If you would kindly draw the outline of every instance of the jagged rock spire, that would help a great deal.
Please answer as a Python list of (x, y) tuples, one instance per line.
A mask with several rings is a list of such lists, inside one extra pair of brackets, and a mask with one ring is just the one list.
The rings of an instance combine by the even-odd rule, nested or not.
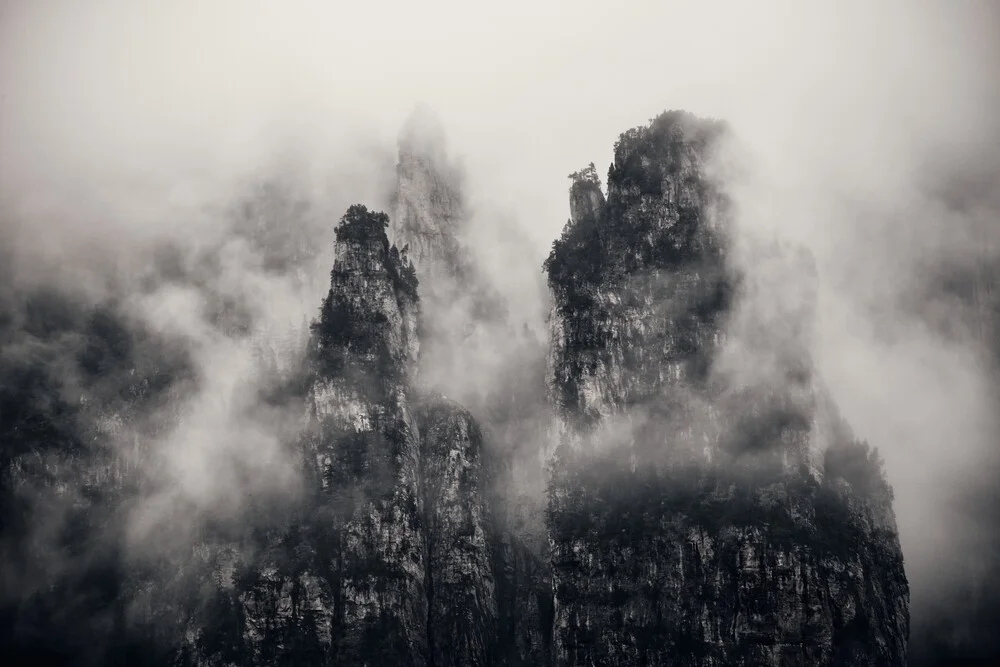
[(446, 277), (460, 275), (468, 271), (468, 257), (459, 240), (462, 223), (466, 216), (461, 191), (461, 174), (447, 159), (444, 132), (435, 114), (424, 105), (416, 108), (403, 127), (398, 140), (397, 186), (393, 198), (392, 224), (389, 232), (392, 241), (400, 247), (408, 247), (410, 255), (420, 274), (429, 278), (438, 277), (437, 283)]
[(593, 162), (584, 169), (568, 176), (573, 182), (570, 189), (570, 201), (571, 223), (579, 225), (584, 218), (598, 218), (605, 202), (605, 198), (601, 188), (601, 182)]
[(803, 664), (905, 665), (908, 625), (908, 592), (888, 487), (876, 453), (854, 439), (816, 384), (807, 344), (813, 304), (808, 257), (791, 257), (780, 248), (755, 248), (758, 274), (743, 275), (728, 261), (734, 244), (727, 224), (724, 192), (707, 175), (706, 163), (726, 126), (675, 110), (623, 134), (616, 145), (605, 202), (589, 169), (575, 174), (571, 194), (572, 219), (546, 262), (553, 298), (549, 379), (560, 438), (552, 462), (547, 521), (555, 596), (554, 649), (557, 664), (783, 665), (791, 661)]

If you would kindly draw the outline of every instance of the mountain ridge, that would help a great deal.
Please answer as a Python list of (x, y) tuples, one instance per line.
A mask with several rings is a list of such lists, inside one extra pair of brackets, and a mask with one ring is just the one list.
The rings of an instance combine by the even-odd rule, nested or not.
[[(21, 527), (2, 539), (5, 554), (26, 548), (51, 505), (71, 530), (42, 547), (83, 555), (69, 567), (42, 562), (32, 576), (59, 581), (67, 604), (40, 588), (2, 600), (12, 655), (38, 658), (46, 632), (79, 651), (51, 657), (56, 664), (273, 665), (285, 664), (502, 665), (649, 664), (720, 665), (904, 665), (909, 621), (907, 586), (888, 486), (877, 452), (853, 436), (823, 387), (809, 356), (814, 291), (808, 279), (796, 290), (772, 290), (786, 276), (808, 276), (808, 256), (760, 242), (753, 255), (769, 267), (766, 280), (735, 265), (725, 189), (707, 169), (714, 144), (729, 131), (725, 124), (673, 110), (619, 137), (604, 193), (593, 164), (570, 176), (570, 221), (544, 264), (552, 300), (547, 344), (518, 334), (501, 297), (461, 239), (469, 224), (459, 172), (448, 162), (440, 127), (423, 111), (402, 132), (392, 215), (353, 204), (337, 222), (328, 289), (304, 342), (291, 335), (288, 351), (257, 351), (261, 381), (244, 421), (282, 417), (274, 447), (296, 489), (250, 488), (238, 502), (167, 515), (191, 521), (183, 541), (142, 558), (129, 550), (127, 512), (164, 482), (144, 467), (150, 441), (145, 412), (171, 424), (185, 415), (161, 411), (159, 402), (206, 378), (188, 377), (172, 343), (138, 331), (122, 312), (92, 313), (64, 298), (11, 305), (16, 317), (1, 321), (3, 376), (25, 381), (1, 396), (4, 414), (18, 416), (4, 443), (4, 523)], [(249, 238), (281, 239), (267, 270), (299, 264), (316, 251), (265, 208), (249, 208)], [(59, 381), (64, 350), (73, 351), (95, 398), (80, 408)], [(244, 304), (220, 302), (216, 325), (222, 340), (250, 340)], [(140, 464), (101, 444), (123, 435), (134, 439)], [(294, 197), (264, 188), (290, 214), (307, 214)], [(251, 450), (235, 449), (230, 473), (239, 481)], [(13, 345), (41, 351), (18, 367)], [(102, 391), (109, 388), (127, 395), (124, 408)], [(93, 481), (67, 494), (75, 475)]]

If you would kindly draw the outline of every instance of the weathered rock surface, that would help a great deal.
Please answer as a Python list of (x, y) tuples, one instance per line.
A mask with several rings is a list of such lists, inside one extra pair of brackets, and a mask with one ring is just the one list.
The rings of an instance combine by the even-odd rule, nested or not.
[[(552, 596), (546, 572), (548, 560), (542, 520), (544, 473), (539, 453), (548, 421), (543, 372), (546, 346), (524, 324), (512, 321), (505, 300), (486, 277), (466, 240), (475, 229), (463, 195), (461, 170), (448, 158), (440, 125), (429, 109), (417, 108), (400, 135), (396, 190), (390, 235), (400, 247), (407, 247), (420, 281), (421, 307), (420, 335), (422, 348), (416, 384), (425, 390), (439, 391), (465, 405), (480, 423), (486, 436), (482, 447), (484, 463), (491, 472), (484, 488), (490, 495), (489, 523), (495, 538), (491, 541), (496, 597), (490, 601), (499, 649), (490, 659), (501, 664), (543, 664), (551, 626), (546, 614)], [(483, 566), (473, 563), (467, 576), (485, 578)], [(457, 456), (442, 444), (441, 457)]]
[(407, 248), (421, 283), (421, 336), (422, 348), (417, 383), (426, 389), (440, 392), (481, 414), (491, 400), (492, 379), (512, 363), (519, 363), (520, 323), (509, 322), (507, 303), (483, 273), (467, 241), (472, 222), (463, 191), (463, 172), (446, 154), (443, 131), (433, 113), (424, 107), (417, 107), (399, 136), (396, 190), (393, 195), (393, 213), (390, 223), (390, 237), (399, 248)]
[[(275, 553), (297, 564), (290, 571), (271, 559), (256, 570), (254, 583), (236, 594), (243, 607), (250, 655), (261, 664), (271, 664), (269, 656), (296, 646), (295, 659), (349, 664), (442, 665), (488, 664), (496, 650), (497, 607), (491, 545), (495, 538), (488, 499), (489, 471), (483, 464), (482, 434), (468, 411), (437, 396), (415, 399), (410, 387), (418, 356), (416, 279), (413, 267), (386, 238), (387, 216), (353, 206), (337, 229), (336, 259), (331, 276), (331, 287), (314, 330), (310, 361), (314, 378), (308, 397), (309, 421), (304, 440), (315, 492), (303, 510), (302, 523)], [(284, 627), (273, 639), (259, 629), (275, 625)]]
[[(153, 479), (142, 443), (177, 418), (168, 408), (189, 383), (184, 349), (122, 327), (122, 313), (86, 313), (63, 300), (7, 303), (0, 317), (0, 406), (4, 584), (18, 580), (20, 595), (0, 597), (5, 640), (22, 655), (59, 664), (262, 665), (904, 665), (909, 598), (887, 485), (876, 454), (853, 437), (826, 396), (808, 358), (812, 296), (804, 257), (775, 247), (748, 248), (767, 271), (738, 272), (723, 194), (704, 169), (722, 126), (673, 111), (619, 140), (605, 198), (594, 166), (575, 174), (570, 196), (571, 221), (546, 263), (553, 298), (549, 349), (508, 321), (504, 307), (461, 244), (467, 219), (457, 173), (446, 160), (437, 131), (419, 118), (402, 134), (394, 217), (352, 206), (338, 225), (329, 290), (305, 347), (293, 326), (282, 343), (252, 332), (246, 303), (219, 303), (218, 330), (253, 341), (262, 367), (258, 420), (301, 413), (281, 451), (301, 488), (283, 496), (242, 498), (238, 509), (198, 507), (192, 535), (139, 559), (128, 553), (129, 500), (148, 497)], [(314, 256), (315, 249), (273, 227), (273, 221), (248, 231), (246, 244), (277, 236), (261, 270), (282, 272)], [(294, 196), (265, 191), (262, 201), (278, 205), (243, 211), (250, 221), (302, 214)], [(549, 477), (542, 476), (537, 454), (548, 441)], [(54, 527), (40, 543), (31, 521)], [(45, 652), (47, 635), (66, 650)], [(539, 400), (547, 373), (550, 406)]]
[(610, 172), (606, 202), (592, 173), (576, 174), (571, 196), (573, 218), (546, 263), (554, 299), (550, 382), (561, 428), (549, 491), (548, 521), (555, 592), (555, 664), (785, 665), (790, 664), (905, 665), (908, 628), (908, 592), (888, 489), (875, 454), (853, 438), (824, 399), (807, 358), (808, 298), (776, 298), (785, 332), (774, 340), (768, 336), (769, 315), (745, 309), (757, 286), (732, 267), (724, 197), (704, 172), (713, 144), (725, 127), (673, 111), (621, 136)]
[(430, 290), (448, 289), (452, 277), (473, 270), (460, 238), (467, 215), (461, 189), (461, 172), (448, 160), (443, 129), (433, 112), (421, 105), (411, 114), (399, 136), (396, 188), (393, 198), (394, 209), (390, 229), (391, 241), (401, 248), (406, 246), (415, 266)]
[(489, 664), (496, 648), (498, 606), (490, 543), (495, 539), (493, 518), (487, 501), (488, 471), (483, 464), (483, 436), (470, 414), (457, 405), (439, 399), (418, 408), (418, 420), (421, 425), (421, 444), (422, 486), (427, 556), (426, 581), (429, 605), (428, 631), (429, 651), (433, 665)]

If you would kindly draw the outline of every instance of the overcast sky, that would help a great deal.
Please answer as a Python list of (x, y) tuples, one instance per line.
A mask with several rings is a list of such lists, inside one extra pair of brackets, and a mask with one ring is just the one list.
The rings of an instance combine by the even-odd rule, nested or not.
[(593, 159), (604, 174), (616, 134), (672, 107), (730, 120), (741, 136), (795, 184), (822, 176), (867, 190), (898, 179), (924, 152), (977, 140), (978, 130), (995, 118), (998, 66), (997, 9), (984, 2), (713, 2), (709, 1), (591, 2), (343, 2), (200, 0), (192, 2), (9, 0), (4, 2), (0, 63), (3, 86), (4, 170), (86, 173), (88, 179), (135, 168), (204, 169), (206, 164), (239, 163), (283, 134), (309, 138), (365, 133), (391, 139), (416, 100), (425, 101), (440, 113), (455, 151), (465, 156), (479, 195), (516, 209), (544, 245), (558, 232), (566, 216), (565, 176)]

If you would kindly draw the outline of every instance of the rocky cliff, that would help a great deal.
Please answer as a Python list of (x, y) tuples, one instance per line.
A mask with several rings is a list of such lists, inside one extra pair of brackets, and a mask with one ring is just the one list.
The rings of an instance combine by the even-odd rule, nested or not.
[[(283, 528), (269, 551), (233, 581), (230, 595), (243, 640), (238, 655), (249, 664), (274, 664), (274, 660), (380, 665), (441, 665), (488, 664), (496, 651), (497, 609), (492, 554), (496, 539), (488, 500), (489, 470), (483, 463), (482, 434), (466, 410), (438, 396), (420, 396), (411, 387), (419, 351), (417, 279), (412, 264), (386, 237), (387, 215), (352, 206), (336, 229), (336, 255), (330, 289), (314, 327), (309, 354), (308, 420), (301, 438), (311, 487), (291, 529)], [(242, 544), (239, 550), (246, 554), (260, 544)], [(221, 656), (201, 653), (210, 664)], [(203, 638), (204, 626), (192, 631)]]
[(460, 238), (468, 214), (462, 192), (462, 173), (449, 159), (446, 151), (444, 132), (437, 117), (426, 107), (418, 106), (407, 120), (399, 135), (396, 187), (393, 196), (393, 213), (390, 228), (391, 240), (399, 247), (407, 247), (417, 269), (424, 275), (429, 291), (443, 290), (452, 286), (442, 282), (446, 278), (463, 277), (473, 269)]
[(408, 120), (399, 136), (396, 186), (393, 194), (389, 236), (399, 248), (406, 248), (421, 282), (421, 355), (418, 381), (421, 386), (442, 392), (482, 414), (490, 405), (499, 383), (494, 380), (514, 365), (525, 365), (525, 356), (540, 355), (544, 343), (525, 331), (526, 323), (511, 321), (508, 304), (483, 269), (471, 242), (480, 222), (474, 220), (463, 189), (463, 170), (448, 157), (440, 123), (430, 110), (419, 106)]
[(560, 427), (549, 491), (548, 519), (555, 595), (555, 664), (785, 665), (790, 664), (905, 665), (908, 628), (908, 594), (888, 488), (875, 453), (852, 437), (825, 398), (806, 355), (808, 299), (775, 299), (780, 318), (745, 307), (761, 289), (735, 268), (724, 197), (705, 171), (710, 152), (726, 128), (681, 112), (667, 112), (645, 127), (626, 132), (617, 143), (605, 201), (592, 169), (574, 175), (571, 198), (572, 219), (546, 262), (555, 302), (551, 318), (550, 385)]
[[(253, 303), (210, 299), (211, 344), (249, 346), (259, 363), (251, 393), (218, 438), (274, 437), (268, 462), (285, 481), (279, 491), (249, 476), (258, 449), (234, 447), (213, 463), (201, 504), (166, 494), (175, 482), (149, 448), (189, 417), (173, 408), (189, 393), (222, 401), (193, 369), (197, 347), (150, 332), (113, 301), (95, 308), (44, 291), (6, 299), (0, 322), (0, 434), (3, 438), (1, 639), (14, 657), (59, 664), (266, 665), (902, 665), (906, 655), (908, 595), (888, 488), (876, 453), (853, 436), (823, 389), (809, 357), (814, 292), (808, 255), (771, 244), (736, 239), (723, 190), (706, 172), (724, 126), (672, 111), (620, 137), (605, 196), (594, 165), (572, 176), (569, 223), (545, 264), (552, 297), (548, 346), (521, 332), (464, 241), (473, 223), (435, 123), (418, 114), (401, 136), (393, 217), (353, 205), (336, 225), (330, 285), (304, 343), (292, 324), (280, 345), (253, 328)], [(273, 221), (304, 214), (295, 196), (265, 188), (261, 206), (248, 207), (241, 243), (267, 245), (259, 270), (300, 275), (317, 250)], [(170, 257), (161, 279), (196, 282), (199, 274), (172, 273)], [(144, 510), (168, 506), (168, 522), (149, 522)], [(176, 436), (164, 444), (188, 452)]]
[(430, 110), (418, 106), (399, 136), (397, 174), (389, 232), (399, 246), (407, 248), (421, 285), (420, 339), (422, 348), (416, 383), (423, 391), (441, 392), (466, 406), (484, 428), (483, 459), (491, 472), (488, 490), (494, 510), (491, 515), (498, 541), (492, 544), (496, 581), (497, 638), (502, 650), (495, 659), (513, 664), (541, 664), (548, 644), (548, 588), (542, 508), (544, 474), (540, 452), (548, 420), (543, 372), (545, 345), (523, 322), (513, 321), (507, 302), (486, 274), (469, 240), (479, 229), (466, 203), (461, 170), (448, 156), (440, 123)]
[(326, 493), (318, 500), (334, 517), (335, 566), (327, 577), (336, 598), (331, 621), (338, 653), (360, 661), (369, 655), (391, 656), (400, 664), (423, 664), (426, 651), (425, 539), (420, 526), (419, 438), (407, 394), (407, 380), (417, 356), (416, 323), (417, 306), (416, 281), (411, 269), (384, 237), (387, 216), (368, 212), (364, 207), (352, 207), (336, 230), (336, 257), (331, 277), (331, 286), (316, 324), (313, 361), (316, 378), (308, 399), (311, 413), (310, 443), (320, 485)]

